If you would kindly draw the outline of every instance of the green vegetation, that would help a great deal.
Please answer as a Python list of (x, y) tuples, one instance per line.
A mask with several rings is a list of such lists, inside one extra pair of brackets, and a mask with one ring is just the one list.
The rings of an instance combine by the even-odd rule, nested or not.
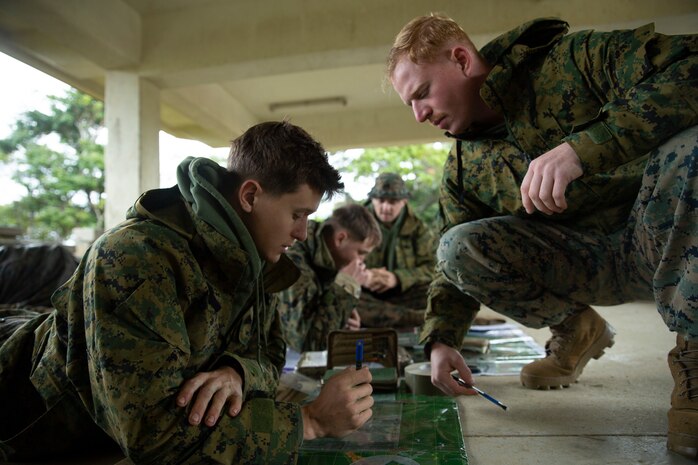
[(48, 115), (37, 111), (30, 111), (21, 115), (9, 137), (0, 141), (0, 163), (8, 164), (15, 170), (12, 179), (26, 189), (27, 195), (9, 205), (0, 206), (0, 224), (18, 226), (26, 230), (29, 237), (34, 239), (59, 241), (68, 237), (73, 228), (81, 226), (103, 228), (104, 196), (104, 147), (96, 141), (103, 126), (104, 114), (103, 103), (74, 89), (67, 92), (65, 96), (49, 96), (51, 107)]
[[(448, 154), (448, 145), (437, 144), (430, 144), (380, 148), (366, 148), (358, 157), (354, 157), (347, 153), (338, 153), (333, 156), (333, 162), (340, 171), (352, 174), (355, 181), (366, 180), (370, 185), (381, 172), (393, 172), (399, 174), (404, 179), (411, 194), (410, 203), (421, 218), (427, 222), (436, 221), (438, 214), (438, 196), (443, 167)], [(365, 199), (353, 199), (360, 201)]]

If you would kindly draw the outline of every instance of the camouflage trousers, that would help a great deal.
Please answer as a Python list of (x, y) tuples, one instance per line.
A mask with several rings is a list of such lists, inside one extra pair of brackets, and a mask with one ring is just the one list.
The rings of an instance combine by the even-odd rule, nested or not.
[(530, 327), (538, 328), (558, 324), (568, 316), (593, 305), (611, 305), (635, 301), (654, 301), (668, 328), (692, 340), (698, 340), (698, 127), (693, 127), (673, 137), (651, 153), (643, 177), (641, 187), (625, 228), (615, 233), (606, 235), (571, 229), (549, 221), (507, 216), (483, 219), (455, 226), (443, 235), (437, 252), (438, 268), (458, 289), (494, 310)]
[(366, 290), (362, 290), (357, 309), (361, 317), (362, 326), (377, 328), (375, 327), (392, 328), (413, 327), (422, 325), (424, 321), (428, 284), (413, 286), (404, 292), (389, 292), (384, 294), (372, 293)]

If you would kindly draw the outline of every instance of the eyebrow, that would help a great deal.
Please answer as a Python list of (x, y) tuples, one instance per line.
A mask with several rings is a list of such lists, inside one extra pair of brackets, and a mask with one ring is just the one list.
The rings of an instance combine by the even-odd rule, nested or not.
[(428, 84), (429, 83), (425, 82), (421, 84), (409, 95), (409, 100), (405, 103), (406, 105), (411, 107), (412, 103), (412, 101), (416, 99), (418, 100), (417, 96), (421, 94), (428, 85)]

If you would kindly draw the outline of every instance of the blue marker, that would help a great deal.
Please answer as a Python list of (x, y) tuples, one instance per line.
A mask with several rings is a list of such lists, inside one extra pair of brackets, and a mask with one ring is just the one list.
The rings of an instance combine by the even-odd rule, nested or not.
[(363, 340), (358, 340), (356, 343), (356, 370), (360, 370), (362, 368), (363, 358)]
[(463, 380), (456, 374), (452, 374), (453, 379), (457, 381), (459, 385), (463, 386), (467, 388), (475, 390), (478, 394), (484, 397), (488, 400), (501, 408), (506, 411), (508, 407), (488, 394), (476, 387), (467, 383)]

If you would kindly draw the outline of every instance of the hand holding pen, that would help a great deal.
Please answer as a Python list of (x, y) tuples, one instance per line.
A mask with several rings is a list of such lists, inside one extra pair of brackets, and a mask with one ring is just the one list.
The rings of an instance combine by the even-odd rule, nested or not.
[[(456, 381), (459, 385), (473, 390), (494, 404), (506, 410), (506, 406), (483, 391), (462, 379), (460, 376), (453, 374), (455, 371), (470, 374), (470, 370), (459, 351), (443, 343), (436, 342), (432, 345), (431, 350), (430, 359), (433, 384), (447, 394), (452, 396), (458, 394), (452, 388), (446, 381), (450, 378)], [(469, 380), (472, 381), (472, 376), (469, 376)]]
[(336, 437), (343, 437), (359, 428), (371, 418), (374, 401), (372, 395), (371, 374), (368, 369), (355, 370), (354, 367), (349, 366), (327, 380), (316, 399), (300, 407), (303, 420), (303, 437), (307, 440), (325, 436)]
[(457, 375), (456, 374), (452, 374), (453, 379), (460, 385), (467, 388), (475, 390), (477, 393), (499, 407), (506, 411), (507, 410), (507, 406), (503, 404), (499, 401), (485, 392), (471, 384), (468, 384)]

